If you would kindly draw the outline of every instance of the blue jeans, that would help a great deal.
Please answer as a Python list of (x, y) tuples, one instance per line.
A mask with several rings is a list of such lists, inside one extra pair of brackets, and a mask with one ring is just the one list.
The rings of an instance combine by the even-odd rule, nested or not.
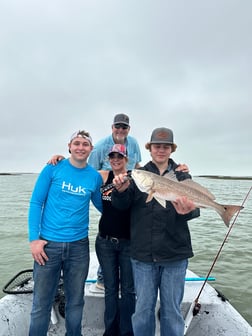
[[(98, 235), (95, 242), (97, 256), (103, 272), (105, 291), (105, 310), (104, 315), (105, 331), (104, 336), (133, 335), (131, 317), (135, 309), (135, 295), (132, 268), (130, 257), (130, 241), (125, 239), (114, 240), (106, 240)], [(121, 297), (119, 301), (119, 282), (121, 286)]]
[(100, 265), (98, 266), (97, 275), (97, 282), (100, 283), (104, 284), (103, 273), (103, 272)]
[(137, 299), (135, 312), (132, 317), (134, 336), (154, 336), (156, 327), (155, 322), (155, 310), (159, 289), (160, 295), (160, 336), (184, 336), (184, 321), (180, 307), (183, 298), (186, 270), (188, 264), (188, 260), (169, 262), (162, 262), (158, 263), (154, 262), (148, 263), (141, 262), (132, 259), (132, 263), (134, 278), (136, 294)]
[(34, 285), (33, 302), (31, 314), (31, 321), (30, 325), (29, 336), (46, 336), (49, 325), (52, 306), (56, 295), (60, 277), (62, 270), (63, 275), (64, 289), (66, 302), (65, 309), (65, 323), (67, 336), (81, 336), (81, 325), (84, 303), (84, 287), (88, 272), (89, 266), (89, 242), (88, 237), (78, 241), (67, 243), (54, 242), (50, 241), (45, 245), (45, 252), (49, 259), (44, 266), (40, 266), (37, 262), (34, 262), (34, 271), (33, 269)]

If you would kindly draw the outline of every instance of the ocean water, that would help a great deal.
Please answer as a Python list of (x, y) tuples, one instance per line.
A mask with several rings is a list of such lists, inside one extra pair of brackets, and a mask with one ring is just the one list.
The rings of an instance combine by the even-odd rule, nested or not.
[[(222, 293), (250, 324), (252, 324), (252, 251), (251, 247), (252, 237), (252, 191), (234, 224), (231, 220), (232, 228), (227, 239), (223, 242), (228, 230), (214, 209), (202, 209), (200, 218), (193, 220), (189, 222), (194, 253), (194, 257), (190, 259), (189, 268), (200, 276), (206, 276), (211, 268), (219, 250), (221, 251), (209, 276), (214, 276), (216, 280), (212, 285)], [(0, 291), (0, 298), (4, 295), (2, 288), (15, 274), (24, 269), (32, 268), (33, 263), (27, 238), (27, 216), (30, 196), (38, 174), (21, 174), (19, 175), (0, 175)], [(208, 188), (216, 197), (216, 201), (225, 204), (242, 204), (252, 184), (252, 180), (231, 180), (196, 177), (193, 179)], [(90, 205), (90, 248), (94, 251), (94, 242), (98, 226), (99, 213)]]

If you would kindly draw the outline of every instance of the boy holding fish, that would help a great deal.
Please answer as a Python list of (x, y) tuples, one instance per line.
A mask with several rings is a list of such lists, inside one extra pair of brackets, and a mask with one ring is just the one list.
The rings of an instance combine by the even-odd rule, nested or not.
[[(183, 196), (179, 197), (174, 201), (165, 201), (165, 207), (154, 196), (140, 190), (133, 177), (133, 181), (125, 180), (125, 175), (121, 174), (114, 178), (115, 189), (112, 193), (112, 206), (122, 209), (131, 208), (131, 254), (135, 288), (137, 300), (135, 312), (132, 317), (134, 336), (155, 336), (155, 309), (159, 290), (160, 296), (160, 328), (161, 336), (167, 335), (172, 336), (183, 336), (184, 330), (184, 320), (180, 308), (184, 292), (184, 281), (189, 258), (193, 256), (190, 234), (187, 221), (200, 215), (199, 210), (191, 200)], [(155, 129), (152, 133), (150, 142), (145, 145), (150, 152), (152, 160), (137, 171), (147, 171), (163, 177), (168, 172), (173, 171), (179, 181), (192, 178), (187, 172), (177, 171), (178, 166), (170, 157), (177, 147), (173, 140), (173, 131), (164, 127)]]

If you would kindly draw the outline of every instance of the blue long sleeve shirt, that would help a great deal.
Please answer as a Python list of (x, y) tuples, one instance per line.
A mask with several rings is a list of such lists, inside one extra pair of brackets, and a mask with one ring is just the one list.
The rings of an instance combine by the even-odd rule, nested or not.
[(79, 240), (88, 236), (89, 220), (89, 207), (91, 201), (98, 210), (102, 213), (102, 203), (100, 189), (102, 182), (101, 176), (95, 169), (88, 165), (84, 168), (77, 168), (72, 165), (68, 159), (59, 162), (56, 166), (50, 165), (46, 165), (40, 174), (35, 185), (30, 202), (28, 221), (29, 239), (30, 241), (42, 238), (53, 241), (62, 242), (70, 242)]
[[(91, 152), (89, 157), (88, 162), (91, 166), (97, 170), (111, 170), (111, 166), (108, 158), (108, 154), (115, 143), (111, 134), (96, 143), (93, 150)], [(127, 151), (128, 157), (127, 170), (131, 170), (134, 169), (136, 164), (141, 162), (141, 154), (140, 149), (138, 143), (135, 138), (131, 136), (127, 136), (125, 144)]]

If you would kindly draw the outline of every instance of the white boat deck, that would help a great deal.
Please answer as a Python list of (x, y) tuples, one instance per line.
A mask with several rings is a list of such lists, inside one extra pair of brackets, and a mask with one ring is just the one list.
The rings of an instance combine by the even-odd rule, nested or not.
[[(215, 289), (207, 283), (202, 292), (199, 301), (201, 308), (199, 314), (193, 318), (187, 331), (187, 336), (252, 336), (252, 328), (233, 307), (228, 301), (222, 301)], [(7, 295), (0, 300), (0, 336), (27, 336), (28, 332), (30, 312), (32, 303), (32, 294), (18, 294), (16, 295)], [(104, 292), (96, 289), (95, 283), (86, 283), (85, 290), (85, 301), (83, 321), (83, 335), (88, 336), (101, 336), (104, 331), (103, 317), (104, 307)], [(185, 293), (182, 305), (183, 316), (186, 317), (192, 303), (196, 298), (204, 281), (187, 281), (185, 287)], [(57, 336), (64, 335), (65, 331), (64, 326), (64, 319), (59, 312), (57, 303), (52, 316), (52, 322), (47, 336)], [(88, 280), (96, 280), (96, 275), (98, 264), (95, 253), (92, 253)], [(158, 314), (157, 314), (156, 336), (160, 335), (159, 328)], [(187, 277), (196, 277), (196, 275), (188, 270)], [(157, 312), (159, 307), (157, 306)]]

